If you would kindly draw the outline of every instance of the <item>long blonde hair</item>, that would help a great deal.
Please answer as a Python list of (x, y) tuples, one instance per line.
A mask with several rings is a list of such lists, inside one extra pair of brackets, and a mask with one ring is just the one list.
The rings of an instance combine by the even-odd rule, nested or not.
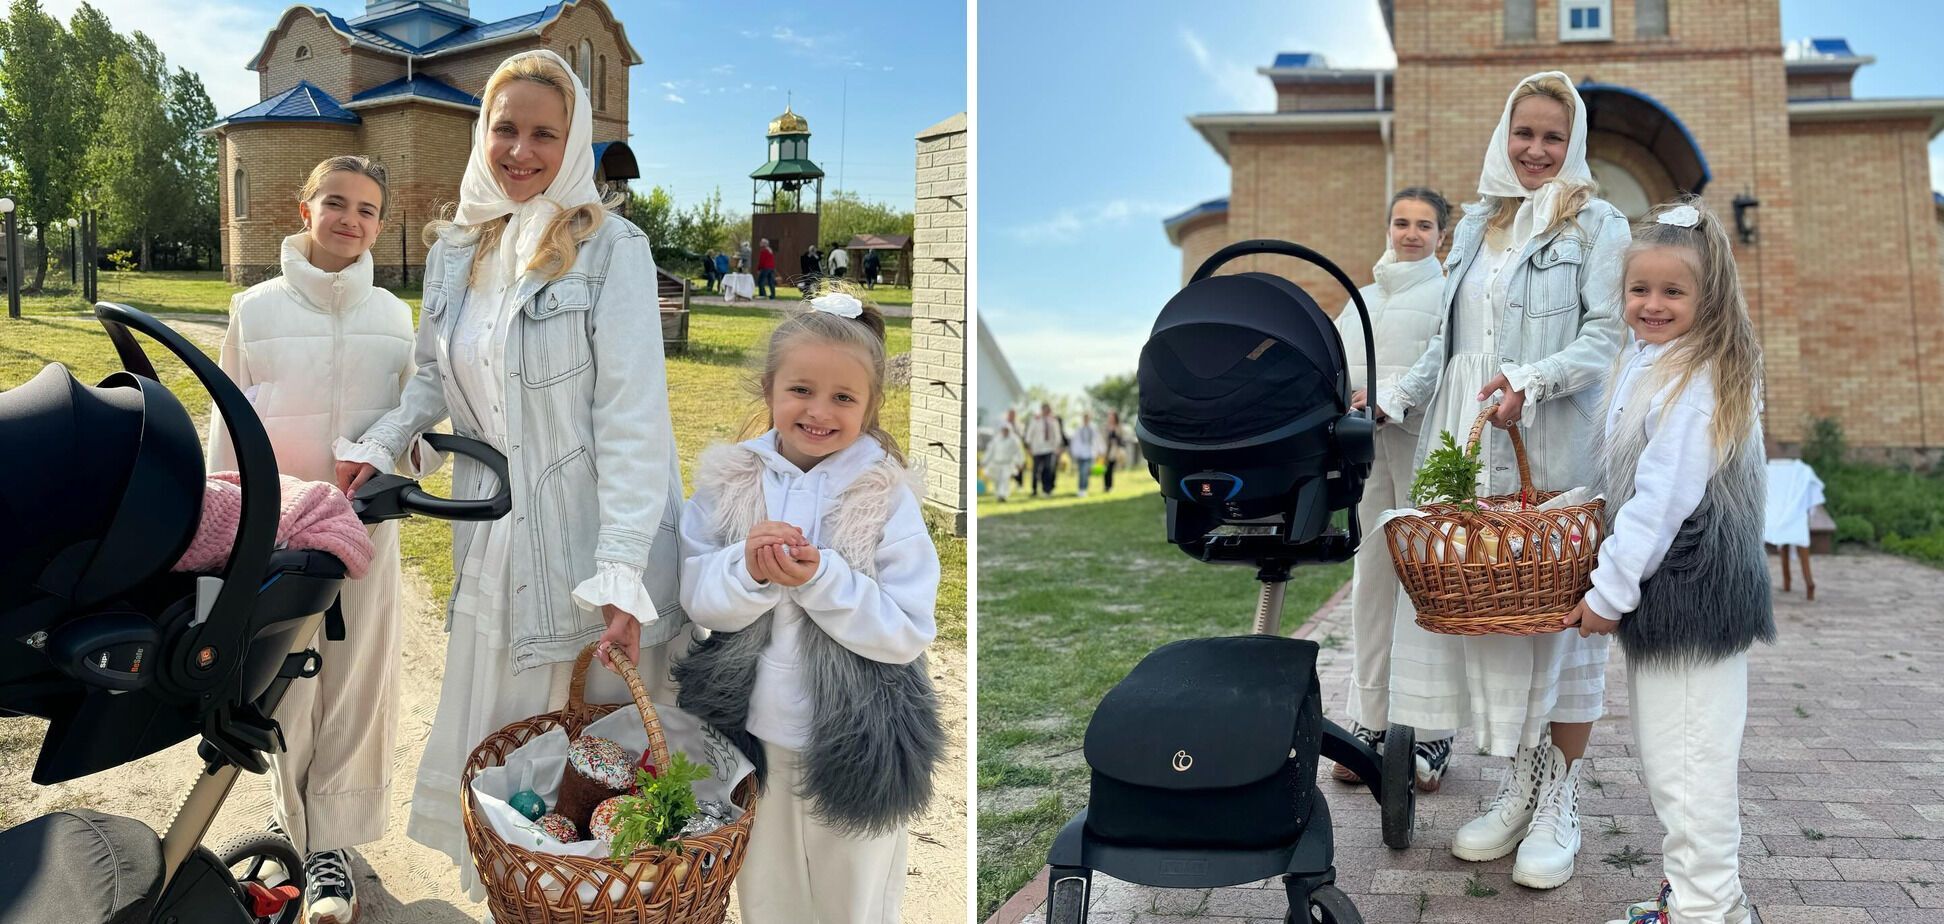
[[(1626, 254), (1627, 264), (1641, 251), (1665, 247), (1681, 251), (1696, 274), (1695, 322), (1665, 359), (1655, 364), (1655, 382), (1673, 382), (1669, 402), (1679, 397), (1695, 374), (1707, 370), (1713, 376), (1716, 405), (1712, 416), (1711, 442), (1718, 460), (1729, 458), (1753, 432), (1762, 372), (1760, 345), (1749, 315), (1726, 227), (1699, 197), (1687, 196), (1659, 205), (1634, 227), (1633, 241)], [(1701, 216), (1693, 228), (1659, 222), (1658, 217), (1680, 206), (1692, 206)]]
[(905, 459), (896, 439), (880, 425), (880, 414), (885, 398), (888, 362), (885, 321), (879, 309), (863, 296), (861, 288), (845, 279), (824, 279), (819, 282), (820, 295), (841, 293), (859, 300), (863, 312), (854, 320), (816, 309), (803, 310), (788, 317), (773, 330), (769, 338), (762, 368), (749, 382), (750, 389), (763, 404), (744, 428), (741, 439), (776, 426), (766, 404), (785, 353), (802, 342), (814, 342), (857, 349), (868, 359), (871, 371), (871, 393), (866, 405), (863, 433), (877, 440), (889, 456), (901, 464)]
[[(581, 244), (593, 237), (605, 219), (607, 211), (620, 205), (620, 193), (612, 192), (599, 204), (587, 204), (562, 211), (550, 221), (542, 237), (540, 247), (524, 269), (537, 272), (545, 281), (557, 278), (571, 269)], [(490, 109), (499, 92), (513, 81), (522, 80), (550, 88), (560, 94), (569, 124), (572, 120), (575, 95), (573, 78), (552, 59), (537, 55), (524, 55), (506, 61), (491, 76), (481, 96), (481, 122), (491, 119)], [(493, 252), (507, 223), (505, 217), (463, 227), (450, 219), (458, 203), (448, 203), (442, 217), (427, 224), (422, 238), (427, 246), (454, 233), (469, 235), (476, 245), (471, 271), (474, 280), (483, 261)]]
[[(1561, 185), (1564, 195), (1548, 227), (1541, 232), (1542, 236), (1552, 234), (1574, 219), (1596, 192), (1595, 186), (1585, 181), (1556, 176), (1546, 182)], [(1542, 96), (1557, 102), (1566, 110), (1570, 126), (1575, 110), (1574, 95), (1571, 89), (1556, 77), (1544, 77), (1520, 85), (1514, 92), (1509, 112), (1514, 112), (1521, 101), (1536, 96)], [(1482, 207), (1486, 210), (1488, 231), (1502, 233), (1508, 230), (1517, 212), (1520, 200), (1508, 197), (1488, 196), (1482, 200)]]

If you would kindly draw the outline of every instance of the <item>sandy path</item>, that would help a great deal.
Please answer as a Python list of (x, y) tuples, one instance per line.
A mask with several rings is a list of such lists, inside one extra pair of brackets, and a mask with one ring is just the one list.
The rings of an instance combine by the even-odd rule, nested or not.
[[(383, 840), (358, 848), (359, 893), (365, 912), (360, 924), (446, 924), (481, 920), (485, 908), (459, 893), (457, 871), (447, 857), (404, 837), (411, 785), (436, 708), (444, 664), (443, 601), (432, 599), (424, 583), (408, 570), (400, 717), (389, 831)], [(931, 668), (950, 738), (931, 811), (912, 825), (904, 919), (909, 924), (958, 924), (965, 920), (968, 828), (966, 761), (967, 692), (965, 647), (941, 645), (931, 653)], [(159, 830), (165, 827), (200, 771), (193, 740), (117, 769), (56, 786), (38, 787), (28, 780), (40, 736), (39, 719), (0, 719), (0, 828), (58, 809), (84, 807), (137, 818)], [(205, 841), (214, 848), (233, 835), (261, 830), (270, 814), (271, 800), (267, 777), (243, 775)], [(199, 345), (219, 345), (225, 324), (218, 317), (168, 316), (170, 324)]]

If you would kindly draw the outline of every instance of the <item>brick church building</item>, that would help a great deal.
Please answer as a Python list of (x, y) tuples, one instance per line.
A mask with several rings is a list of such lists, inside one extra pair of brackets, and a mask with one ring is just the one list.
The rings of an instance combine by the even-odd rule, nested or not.
[(591, 96), (598, 179), (606, 184), (640, 176), (627, 142), (628, 68), (643, 62), (604, 0), (567, 0), (521, 16), (486, 23), (470, 17), (467, 0), (370, 0), (363, 15), (348, 20), (319, 6), (293, 6), (284, 13), (246, 67), (259, 72), (261, 102), (226, 117), (207, 130), (218, 138), (221, 199), (221, 250), (229, 282), (248, 286), (278, 273), (280, 241), (301, 227), (294, 201), (312, 166), (330, 155), (353, 153), (374, 157), (388, 168), (390, 196), (387, 232), (372, 252), (377, 281), (384, 286), (416, 281), (425, 261), (421, 228), (457, 198), (485, 83), (505, 57), (545, 47), (569, 61)]
[[(1799, 443), (1816, 417), (1842, 419), (1852, 447), (1937, 458), (1944, 447), (1944, 201), (1933, 190), (1927, 147), (1944, 127), (1944, 77), (1929, 98), (1859, 99), (1851, 95), (1852, 76), (1873, 61), (1838, 38), (1784, 43), (1778, 0), (1383, 0), (1380, 5), (1397, 56), (1395, 70), (1337, 70), (1316, 54), (1284, 54), (1260, 71), (1277, 90), (1276, 112), (1198, 114), (1189, 120), (1231, 167), (1229, 193), (1165, 220), (1165, 231), (1182, 252), (1183, 278), (1222, 244), (1250, 238), (1289, 238), (1317, 248), (1363, 284), (1381, 251), (1390, 192), (1412, 185), (1431, 185), (1455, 204), (1475, 200), (1482, 151), (1512, 86), (1528, 73), (1555, 68), (1573, 76), (1589, 113), (1588, 160), (1603, 196), (1632, 217), (1681, 191), (1700, 192), (1742, 239), (1735, 253), (1766, 357), (1766, 427), (1786, 447)], [(1333, 311), (1345, 300), (1335, 282), (1286, 258), (1256, 257), (1251, 268), (1287, 273)]]

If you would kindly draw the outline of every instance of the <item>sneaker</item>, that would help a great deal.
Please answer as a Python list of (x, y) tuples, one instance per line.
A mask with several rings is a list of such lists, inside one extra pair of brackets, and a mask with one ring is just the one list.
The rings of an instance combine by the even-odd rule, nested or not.
[[(1381, 754), (1386, 730), (1373, 730), (1353, 722), (1352, 735), (1359, 740)], [(1334, 766), (1331, 774), (1333, 779), (1348, 784), (1357, 785), (1363, 782), (1359, 776), (1347, 766), (1339, 763)]]
[(1415, 782), (1417, 789), (1423, 793), (1434, 793), (1438, 791), (1452, 754), (1451, 738), (1445, 738), (1431, 741), (1417, 741), (1414, 746)]
[(1498, 859), (1518, 849), (1521, 840), (1525, 838), (1537, 807), (1542, 787), (1550, 771), (1547, 753), (1554, 750), (1548, 741), (1543, 739), (1538, 747), (1522, 747), (1502, 779), (1499, 789), (1483, 814), (1460, 827), (1453, 837), (1450, 850), (1453, 855), (1466, 861), (1481, 862)]
[(352, 868), (347, 850), (337, 850), (313, 853), (306, 859), (305, 917), (304, 924), (353, 924), (358, 918), (359, 906), (354, 889)]
[(1546, 749), (1549, 767), (1528, 832), (1518, 848), (1512, 875), (1513, 882), (1537, 889), (1552, 889), (1564, 884), (1573, 874), (1576, 854), (1581, 845), (1581, 828), (1577, 810), (1577, 782), (1586, 761), (1577, 761), (1567, 768), (1562, 752), (1549, 744)]
[[(1672, 924), (1673, 919), (1670, 907), (1671, 883), (1663, 878), (1657, 899), (1650, 901), (1636, 903), (1628, 907), (1625, 918), (1611, 921), (1607, 924)], [(1741, 903), (1724, 917), (1725, 924), (1760, 924), (1760, 918), (1745, 894)]]

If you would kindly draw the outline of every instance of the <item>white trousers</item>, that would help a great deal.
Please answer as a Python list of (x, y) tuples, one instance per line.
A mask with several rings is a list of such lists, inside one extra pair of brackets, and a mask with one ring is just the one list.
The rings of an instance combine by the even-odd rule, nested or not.
[(355, 846), (381, 839), (387, 828), (392, 757), (395, 745), (401, 644), (400, 559), (398, 523), (388, 523), (371, 531), (376, 552), (365, 578), (344, 582), (340, 592), (347, 636), (339, 642), (326, 639), (321, 628), (311, 646), (323, 657), (316, 677), (291, 681), (275, 714), (287, 749), (269, 755), (273, 811), (300, 855)]
[(764, 743), (769, 775), (752, 829), (748, 856), (735, 881), (743, 924), (899, 924), (907, 870), (907, 831), (903, 826), (883, 835), (864, 837), (845, 835), (825, 826), (810, 814), (810, 803), (796, 793), (801, 783), (800, 753)]
[(1738, 790), (1738, 764), (1746, 717), (1748, 660), (1746, 652), (1718, 662), (1693, 667), (1651, 668), (1628, 662), (1627, 679), (1631, 697), (1636, 752), (1656, 815), (1667, 832), (1663, 841), (1664, 874), (1672, 886), (1669, 911), (1680, 924), (1720, 924), (1743, 903), (1738, 857), (1741, 838)]
[[(1382, 532), (1374, 527), (1383, 511), (1413, 506), (1408, 493), (1414, 474), (1412, 466), (1417, 436), (1391, 424), (1376, 430), (1374, 464), (1357, 509), (1360, 526), (1364, 533), (1356, 560), (1350, 597), (1352, 642), (1355, 655), (1346, 706), (1352, 719), (1366, 728), (1388, 729), (1393, 638), (1396, 632), (1400, 586)], [(1417, 740), (1426, 741), (1452, 737), (1453, 731), (1418, 729)]]

